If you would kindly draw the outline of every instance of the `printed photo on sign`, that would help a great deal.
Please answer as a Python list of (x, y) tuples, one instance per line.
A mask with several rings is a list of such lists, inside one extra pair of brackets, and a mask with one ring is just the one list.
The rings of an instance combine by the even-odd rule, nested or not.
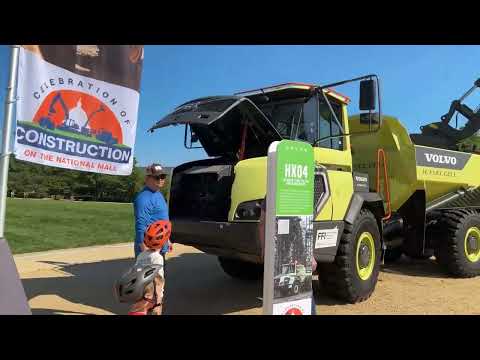
[(313, 237), (312, 231), (313, 218), (312, 214), (305, 216), (277, 217), (277, 229), (274, 244), (276, 248), (274, 266), (274, 298), (278, 298), (293, 297), (311, 292), (312, 262), (311, 253), (312, 255)]
[[(134, 69), (140, 69), (143, 56), (143, 47), (124, 45), (101, 46), (93, 45), (25, 45), (20, 49), (17, 115), (17, 126), (15, 134), (15, 154), (18, 159), (50, 166), (116, 175), (130, 175), (133, 165), (133, 156), (138, 112), (140, 72)], [(122, 63), (132, 61), (132, 68)], [(117, 58), (115, 65), (107, 59)]]

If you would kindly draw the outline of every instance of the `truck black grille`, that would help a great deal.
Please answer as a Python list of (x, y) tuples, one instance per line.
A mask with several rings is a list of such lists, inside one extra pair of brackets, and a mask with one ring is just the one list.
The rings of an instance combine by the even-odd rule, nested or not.
[(314, 184), (314, 208), (323, 193), (325, 193), (325, 186), (324, 181), (322, 176), (321, 176), (319, 171), (315, 171)]

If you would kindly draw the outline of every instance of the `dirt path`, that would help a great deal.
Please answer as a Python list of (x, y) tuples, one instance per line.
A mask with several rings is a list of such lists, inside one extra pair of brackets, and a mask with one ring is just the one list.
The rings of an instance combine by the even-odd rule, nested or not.
[[(125, 314), (128, 306), (116, 303), (113, 297), (113, 282), (132, 262), (132, 244), (121, 244), (14, 256), (34, 315), (35, 314)], [(343, 304), (321, 292), (316, 301), (318, 314), (480, 314), (480, 279), (452, 279), (442, 273), (433, 260), (423, 261), (411, 261), (404, 258), (397, 264), (383, 268), (375, 293), (369, 301), (354, 305)], [(176, 244), (173, 253), (168, 255), (166, 264), (167, 280), (165, 314), (261, 314), (262, 282), (247, 283), (232, 279), (223, 273), (214, 256), (204, 254), (192, 248)]]

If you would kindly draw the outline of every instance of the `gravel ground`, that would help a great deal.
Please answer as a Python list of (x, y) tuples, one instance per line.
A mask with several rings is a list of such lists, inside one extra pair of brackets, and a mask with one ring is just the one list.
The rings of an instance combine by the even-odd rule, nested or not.
[[(113, 281), (132, 263), (132, 244), (120, 244), (95, 247), (19, 255), (15, 258), (33, 314), (126, 314), (127, 306), (115, 302), (112, 290)], [(318, 315), (331, 314), (480, 314), (480, 278), (470, 279), (453, 279), (444, 274), (433, 259), (424, 261), (402, 258), (397, 264), (383, 267), (374, 295), (365, 302), (353, 305), (342, 303), (324, 294), (320, 286), (316, 301)], [(173, 253), (168, 255), (166, 268), (167, 280), (165, 314), (262, 314), (262, 282), (244, 282), (232, 279), (223, 273), (214, 256), (204, 254), (190, 247), (175, 244)]]

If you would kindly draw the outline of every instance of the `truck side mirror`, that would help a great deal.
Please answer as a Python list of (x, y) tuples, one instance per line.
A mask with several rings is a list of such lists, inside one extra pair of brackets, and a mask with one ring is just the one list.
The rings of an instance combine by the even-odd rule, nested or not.
[(199, 141), (199, 140), (198, 136), (194, 133), (191, 133), (191, 143), (195, 143)]
[(366, 110), (371, 111), (375, 110), (376, 106), (376, 85), (374, 80), (364, 80), (360, 82), (360, 90), (359, 109), (363, 111)]

